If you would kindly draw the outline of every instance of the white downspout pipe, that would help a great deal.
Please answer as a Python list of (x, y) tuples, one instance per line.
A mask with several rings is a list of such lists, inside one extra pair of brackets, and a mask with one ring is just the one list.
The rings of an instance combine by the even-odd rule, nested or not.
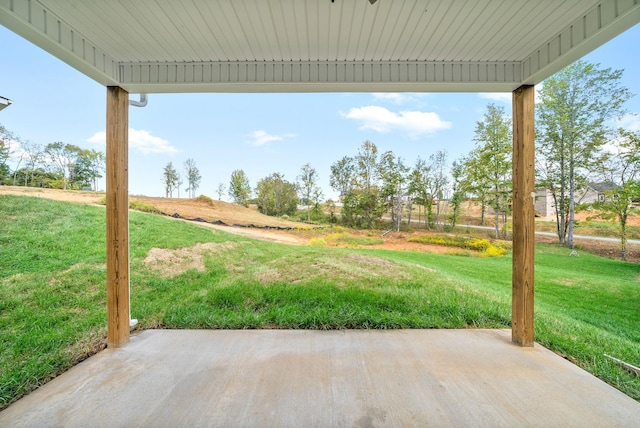
[(139, 107), (144, 107), (147, 105), (148, 101), (147, 94), (143, 93), (140, 94), (140, 99), (139, 101), (133, 100), (129, 100), (129, 104), (132, 106)]
[[(144, 107), (147, 105), (148, 101), (147, 94), (142, 93), (141, 92), (139, 101), (133, 100), (129, 100), (129, 105), (136, 107)], [(130, 313), (129, 314), (130, 323), (130, 327), (134, 327), (138, 322), (138, 320), (136, 319), (131, 318), (131, 306), (129, 302)], [(129, 293), (129, 297), (130, 299), (130, 295)], [(130, 274), (129, 277), (130, 279)]]

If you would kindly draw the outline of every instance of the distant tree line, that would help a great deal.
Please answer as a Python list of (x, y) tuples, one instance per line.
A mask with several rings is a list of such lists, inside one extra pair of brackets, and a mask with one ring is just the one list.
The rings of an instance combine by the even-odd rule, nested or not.
[[(598, 181), (608, 183), (603, 199), (592, 205), (602, 211), (602, 217), (618, 223), (621, 242), (621, 257), (626, 258), (627, 219), (634, 211), (633, 201), (640, 202), (640, 132), (612, 128), (612, 121), (626, 113), (625, 104), (632, 95), (621, 83), (622, 71), (608, 69), (579, 60), (543, 82), (539, 93), (540, 101), (536, 107), (536, 180), (538, 188), (548, 189), (553, 199), (559, 243), (572, 248), (576, 212), (580, 207), (580, 194), (588, 183)], [(340, 194), (341, 220), (346, 226), (372, 228), (390, 220), (398, 231), (403, 220), (432, 230), (456, 226), (463, 200), (470, 198), (479, 203), (483, 225), (489, 213), (493, 215), (496, 237), (506, 237), (511, 206), (512, 184), (512, 128), (510, 115), (500, 106), (488, 103), (483, 119), (477, 122), (474, 134), (475, 147), (466, 155), (449, 164), (446, 151), (438, 151), (425, 159), (419, 158), (411, 165), (391, 151), (381, 153), (372, 141), (364, 141), (355, 155), (341, 157), (330, 166), (330, 187)], [(307, 206), (307, 219), (311, 218), (311, 208), (321, 198), (313, 186), (317, 181), (317, 173), (307, 163), (295, 184), (287, 182), (281, 174), (275, 173), (259, 181), (255, 191), (257, 204), (262, 212), (275, 215), (291, 214), (295, 197)], [(229, 194), (236, 203), (247, 205), (251, 197), (251, 187), (243, 170), (235, 170), (229, 185)], [(411, 219), (415, 207), (418, 219)]]
[[(627, 218), (635, 209), (633, 203), (640, 201), (640, 132), (614, 128), (613, 123), (627, 113), (625, 106), (632, 94), (621, 83), (623, 70), (613, 70), (579, 60), (543, 82), (539, 91), (539, 101), (536, 106), (536, 187), (547, 190), (552, 197), (555, 214), (558, 242), (570, 248), (574, 247), (575, 214), (581, 207), (581, 199), (588, 185), (598, 183), (605, 186), (600, 199), (590, 206), (599, 210), (601, 217), (616, 222), (619, 228), (621, 258), (625, 260), (627, 249)], [(510, 120), (501, 109), (489, 104), (483, 122), (478, 122), (476, 130), (476, 148), (457, 164), (462, 166), (455, 178), (459, 191), (478, 200), (482, 207), (483, 217), (486, 206), (492, 208), (496, 217), (496, 237), (498, 233), (499, 214), (505, 224), (511, 204), (512, 181), (511, 170), (512, 137)]]
[(92, 149), (84, 149), (78, 146), (57, 141), (44, 146), (30, 141), (24, 141), (0, 124), (0, 185), (26, 186), (47, 188), (70, 189), (98, 190), (98, 181), (103, 175), (105, 168), (105, 156), (103, 152)]

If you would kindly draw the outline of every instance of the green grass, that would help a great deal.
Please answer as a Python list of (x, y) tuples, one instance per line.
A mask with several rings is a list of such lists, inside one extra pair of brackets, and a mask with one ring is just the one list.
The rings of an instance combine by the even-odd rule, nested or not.
[[(432, 254), (360, 249), (297, 247), (253, 240), (150, 214), (130, 212), (132, 315), (140, 320), (140, 328), (297, 328), (320, 329), (361, 328), (504, 328), (510, 325), (511, 280), (510, 273), (511, 257), (471, 258)], [(0, 359), (0, 408), (104, 346), (106, 318), (104, 208), (26, 197), (0, 196)], [(640, 381), (605, 358), (603, 353), (640, 365), (640, 266), (596, 257), (582, 252), (580, 257), (570, 257), (567, 249), (539, 245), (536, 258), (536, 340), (640, 401)], [(163, 252), (172, 257), (155, 264), (145, 257)], [(190, 260), (201, 260), (201, 268), (181, 269)]]

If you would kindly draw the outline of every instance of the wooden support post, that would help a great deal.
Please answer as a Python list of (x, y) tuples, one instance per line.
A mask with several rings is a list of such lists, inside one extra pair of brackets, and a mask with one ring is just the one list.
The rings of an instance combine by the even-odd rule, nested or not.
[(523, 86), (513, 91), (513, 243), (512, 276), (512, 341), (524, 347), (532, 347), (534, 343), (534, 261), (535, 239), (534, 210), (535, 197), (534, 152), (534, 86)]
[(120, 87), (107, 87), (106, 128), (106, 215), (107, 295), (107, 321), (108, 333), (107, 342), (109, 347), (119, 347), (124, 345), (129, 341), (130, 331), (129, 286), (129, 233), (128, 198), (128, 93)]

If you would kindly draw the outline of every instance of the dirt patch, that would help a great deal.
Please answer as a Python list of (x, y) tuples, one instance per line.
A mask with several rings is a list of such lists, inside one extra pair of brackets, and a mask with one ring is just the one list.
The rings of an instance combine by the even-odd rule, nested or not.
[(150, 205), (154, 207), (164, 214), (170, 216), (175, 214), (188, 219), (200, 218), (209, 222), (221, 221), (228, 225), (238, 224), (243, 225), (254, 225), (258, 227), (266, 227), (264, 226), (287, 228), (307, 228), (304, 224), (264, 215), (251, 208), (246, 208), (238, 205), (220, 201), (212, 200), (208, 201), (203, 199), (161, 198), (141, 196), (130, 196), (130, 200), (139, 201)]
[(166, 278), (171, 278), (181, 274), (189, 270), (194, 269), (201, 272), (205, 270), (204, 259), (204, 255), (222, 251), (227, 251), (236, 247), (236, 243), (208, 243), (202, 244), (198, 243), (193, 246), (174, 249), (168, 249), (152, 248), (143, 261), (144, 265), (155, 272), (160, 276)]
[[(147, 197), (147, 196), (130, 195), (128, 200), (142, 202), (155, 208), (164, 214), (170, 216), (176, 214), (186, 218), (199, 218), (209, 221), (221, 221), (230, 225), (235, 224), (289, 228), (307, 228), (307, 225), (274, 217), (267, 216), (258, 212), (255, 207), (246, 208), (238, 205), (221, 201), (200, 199)], [(90, 204), (98, 204), (105, 198), (105, 193), (68, 190), (50, 189), (14, 186), (0, 186), (0, 194), (6, 194), (39, 197), (61, 201)]]
[(347, 259), (355, 261), (359, 263), (370, 264), (381, 266), (397, 266), (396, 264), (388, 260), (383, 259), (376, 257), (359, 254), (348, 254)]
[(80, 203), (87, 204), (96, 204), (104, 197), (104, 193), (67, 190), (66, 191), (58, 189), (44, 189), (27, 187), (11, 186), (0, 186), (0, 194), (18, 195), (23, 196), (40, 197), (59, 201)]
[(225, 231), (226, 232), (261, 240), (296, 245), (305, 245), (307, 241), (285, 231), (275, 231), (253, 228), (242, 228), (226, 226), (222, 226), (209, 223), (197, 223), (203, 226)]

